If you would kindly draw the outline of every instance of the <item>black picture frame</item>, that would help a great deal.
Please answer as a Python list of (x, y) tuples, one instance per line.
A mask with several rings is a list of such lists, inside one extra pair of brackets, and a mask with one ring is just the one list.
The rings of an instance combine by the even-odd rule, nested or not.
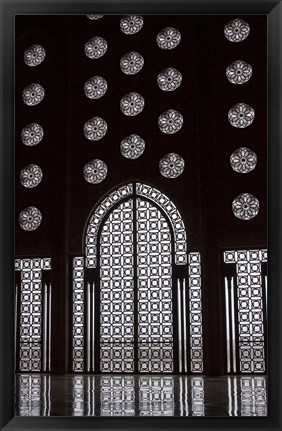
[[(1, 202), (0, 223), (1, 227), (0, 236), (0, 274), (1, 278), (0, 303), (1, 364), (0, 381), (0, 420), (1, 430), (85, 429), (90, 428), (97, 430), (132, 429), (178, 429), (189, 428), (189, 430), (228, 429), (264, 429), (270, 431), (281, 430), (281, 360), (280, 356), (281, 330), (281, 322), (280, 313), (282, 309), (280, 288), (281, 284), (281, 211), (282, 207), (280, 170), (281, 164), (280, 144), (281, 138), (281, 127), (280, 123), (282, 94), (281, 85), (282, 8), (281, 1), (261, 0), (238, 1), (219, 0), (215, 1), (207, 0), (170, 0), (150, 1), (106, 0), (102, 1), (88, 0), (81, 2), (77, 0), (8, 1), (2, 0), (0, 4), (1, 30), (1, 116), (2, 120), (1, 137), (1, 172), (0, 189)], [(269, 97), (268, 118), (268, 195), (269, 293), (269, 327), (268, 331), (269, 377), (268, 391), (269, 413), (267, 417), (260, 418), (244, 417), (229, 418), (193, 417), (182, 418), (170, 417), (119, 418), (61, 417), (14, 417), (14, 268), (14, 109), (14, 15), (19, 14), (90, 14), (95, 6), (95, 13), (125, 14), (129, 13), (152, 14), (226, 14), (230, 15), (263, 14), (268, 16), (268, 93)]]

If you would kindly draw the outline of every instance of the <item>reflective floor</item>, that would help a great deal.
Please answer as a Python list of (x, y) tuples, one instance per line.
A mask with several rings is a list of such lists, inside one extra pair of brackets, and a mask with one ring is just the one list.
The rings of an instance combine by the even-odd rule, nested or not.
[(178, 376), (119, 376), (96, 376), (74, 375), (55, 376), (34, 374), (18, 374), (16, 378), (16, 416), (207, 416), (211, 417), (232, 416), (267, 416), (267, 400), (266, 377), (258, 376), (206, 377)]

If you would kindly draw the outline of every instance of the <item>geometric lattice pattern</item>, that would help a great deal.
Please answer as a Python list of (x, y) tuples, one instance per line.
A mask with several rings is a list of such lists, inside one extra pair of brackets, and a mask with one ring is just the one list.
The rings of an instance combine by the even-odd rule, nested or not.
[(141, 376), (139, 380), (139, 396), (140, 416), (150, 416), (154, 415), (159, 416), (174, 416), (174, 380), (169, 377), (159, 377), (155, 376), (149, 377)]
[(135, 386), (134, 377), (126, 376), (104, 377), (104, 376), (100, 378), (100, 394), (101, 416), (135, 416)]
[(190, 336), (190, 351), (191, 373), (203, 373), (203, 341), (202, 334), (203, 330), (202, 325), (202, 310), (201, 287), (201, 258), (199, 252), (192, 252), (188, 254), (189, 267), (188, 265), (189, 276), (188, 280), (189, 286), (189, 314)]
[[(195, 373), (203, 373), (202, 319), (201, 292), (201, 269), (200, 252), (187, 253), (186, 234), (184, 224), (178, 211), (172, 202), (165, 195), (149, 186), (139, 183), (121, 187), (104, 199), (91, 218), (86, 234), (86, 253), (91, 252), (86, 257), (86, 267), (97, 267), (97, 244), (99, 244), (99, 277), (100, 281), (98, 297), (100, 301), (99, 333), (100, 343), (100, 372), (127, 372), (131, 373), (174, 372), (173, 346), (176, 341), (173, 331), (173, 318), (177, 320), (177, 313), (173, 316), (173, 288), (172, 265), (184, 265), (189, 263), (181, 294), (182, 301), (180, 316), (184, 343), (179, 354), (184, 355), (185, 368), (180, 365), (180, 371)], [(84, 366), (83, 353), (83, 344), (75, 350), (80, 355), (80, 365), (73, 371), (82, 371)], [(83, 295), (83, 263), (82, 271), (74, 283), (78, 282)], [(175, 262), (172, 262), (172, 234), (174, 238)], [(99, 239), (97, 235), (102, 222), (103, 224)], [(112, 211), (113, 204), (123, 201)], [(83, 322), (83, 310), (79, 318)], [(81, 343), (83, 343), (83, 332), (81, 332)], [(185, 280), (188, 287), (186, 296)], [(188, 346), (187, 330), (190, 337)], [(93, 333), (96, 338), (97, 327)], [(82, 302), (79, 309), (84, 309)], [(192, 361), (187, 365), (187, 358)]]
[(171, 251), (171, 235), (167, 221), (158, 209), (145, 200), (137, 199), (137, 260), (138, 306), (138, 326), (139, 368), (139, 372), (173, 372), (173, 353), (172, 284)]
[(73, 371), (80, 372), (84, 372), (84, 257), (74, 257), (73, 260)]
[[(208, 402), (209, 397), (218, 395), (219, 402), (216, 408), (221, 410), (220, 416), (267, 417), (267, 380), (265, 376), (229, 376), (228, 378), (210, 379), (198, 376), (127, 376), (112, 376), (78, 375), (68, 377), (70, 386), (67, 394), (59, 409), (65, 416), (106, 416), (110, 417), (129, 416), (178, 416), (182, 417), (203, 416), (214, 416), (214, 406)], [(58, 404), (51, 403), (57, 394), (57, 384), (62, 381), (60, 377), (41, 374), (25, 375), (17, 374), (16, 379), (15, 416), (58, 416)], [(221, 394), (225, 394), (224, 403), (220, 402)]]
[(84, 414), (84, 407), (85, 407), (84, 403), (85, 399), (84, 395), (85, 389), (84, 390), (85, 379), (81, 376), (73, 376), (73, 408), (72, 408), (74, 417), (75, 416), (83, 416)]
[(252, 378), (244, 376), (240, 381), (241, 400), (241, 404), (242, 416), (267, 416), (267, 393), (266, 382), (265, 378), (256, 376)]
[(175, 206), (172, 202), (166, 195), (154, 188), (150, 186), (140, 183), (136, 183), (136, 191), (137, 195), (145, 197), (158, 204), (163, 210), (168, 217), (172, 225), (173, 229), (175, 245), (175, 265), (183, 265), (187, 264), (187, 249), (186, 234), (185, 227), (183, 221), (179, 212)]
[(32, 375), (21, 375), (17, 376), (17, 380), (16, 403), (17, 416), (50, 416), (50, 375), (39, 375), (34, 374)]
[(86, 268), (95, 268), (97, 265), (97, 237), (99, 226), (109, 210), (118, 202), (124, 198), (132, 194), (133, 190), (132, 184), (128, 184), (121, 187), (111, 193), (103, 200), (95, 211), (90, 220), (87, 227), (86, 238), (86, 247), (85, 251), (86, 259)]
[(192, 416), (204, 416), (205, 414), (205, 410), (204, 389), (204, 379), (200, 377), (192, 377), (191, 382), (191, 388), (192, 410)]
[(119, 205), (115, 210), (111, 212), (103, 227), (100, 237), (100, 332), (100, 366), (101, 372), (133, 372), (134, 368), (134, 300), (133, 277), (133, 203), (132, 199)]
[(251, 250), (229, 251), (224, 251), (224, 263), (231, 263), (236, 264), (236, 281), (237, 287), (236, 291), (237, 297), (237, 313), (238, 325), (237, 329), (238, 333), (239, 367), (241, 373), (260, 373), (265, 372), (265, 346), (264, 319), (263, 315), (264, 311), (264, 301), (262, 277), (261, 270), (261, 263), (267, 261), (267, 252), (264, 248), (263, 250)]
[(42, 349), (44, 348), (43, 343), (43, 329), (47, 317), (44, 312), (42, 277), (42, 270), (51, 270), (51, 258), (35, 258), (33, 259), (16, 259), (15, 264), (15, 271), (21, 271), (21, 285), (17, 289), (17, 295), (20, 295), (19, 308), (16, 313), (19, 317), (19, 371), (38, 372), (42, 370), (43, 364)]
[[(187, 252), (186, 233), (184, 223), (178, 210), (169, 198), (164, 194), (150, 186), (140, 183), (136, 183), (136, 195), (143, 196), (158, 204), (164, 211), (168, 217), (173, 227), (175, 246), (175, 263), (178, 265), (183, 265), (187, 264)], [(85, 243), (86, 267), (89, 268), (95, 268), (97, 265), (97, 240), (98, 230), (101, 223), (110, 209), (118, 202), (124, 198), (133, 194), (133, 184), (130, 183), (117, 189), (106, 197), (100, 204), (95, 211), (90, 220), (87, 227)]]

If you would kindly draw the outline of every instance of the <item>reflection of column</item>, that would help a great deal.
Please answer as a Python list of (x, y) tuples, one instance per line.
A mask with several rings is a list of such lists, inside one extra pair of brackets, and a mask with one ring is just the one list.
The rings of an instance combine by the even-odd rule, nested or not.
[(84, 377), (77, 376), (73, 376), (73, 416), (83, 416), (84, 412)]
[(204, 416), (205, 414), (204, 399), (204, 379), (201, 377), (192, 377), (191, 380), (191, 388), (192, 410), (192, 416)]
[(228, 377), (228, 399), (229, 401), (228, 406), (228, 410), (229, 416), (238, 416), (238, 395), (237, 384), (238, 386), (237, 377), (235, 376), (233, 377)]
[(140, 416), (174, 416), (174, 411), (175, 407), (174, 402), (174, 378), (166, 376), (165, 377), (155, 376), (150, 377), (140, 376), (139, 381), (139, 396)]
[(267, 403), (266, 382), (266, 378), (262, 376), (250, 377), (243, 376), (240, 380), (240, 388), (241, 410), (241, 416), (267, 416)]
[(108, 377), (100, 377), (100, 416), (135, 416), (135, 382), (134, 377), (106, 376)]
[(50, 416), (51, 403), (50, 402), (50, 375), (18, 375), (16, 382), (16, 392), (17, 396), (16, 401), (16, 416)]

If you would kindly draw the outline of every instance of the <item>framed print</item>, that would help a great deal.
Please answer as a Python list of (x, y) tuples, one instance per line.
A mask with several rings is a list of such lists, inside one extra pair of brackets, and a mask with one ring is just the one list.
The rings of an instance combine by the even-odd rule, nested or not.
[(280, 429), (280, 288), (280, 199), (281, 29), (281, 2), (183, 2), (75, 2), (1, 2), (2, 35), (2, 88), (1, 277), (1, 430), (28, 429), (154, 429)]

